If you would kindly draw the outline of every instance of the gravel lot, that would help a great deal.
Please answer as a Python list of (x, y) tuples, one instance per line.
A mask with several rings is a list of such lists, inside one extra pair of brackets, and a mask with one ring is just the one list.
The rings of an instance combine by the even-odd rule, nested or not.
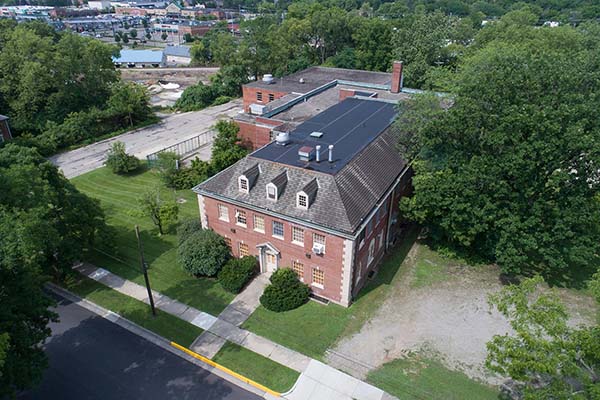
[[(114, 141), (122, 141), (126, 147), (126, 151), (142, 159), (154, 152), (207, 131), (220, 119), (230, 118), (242, 110), (240, 98), (219, 106), (208, 108), (200, 111), (167, 115), (157, 124), (130, 132), (74, 150), (52, 156), (50, 160), (61, 169), (67, 178), (71, 178), (101, 167), (104, 162), (108, 150)], [(210, 159), (210, 151), (200, 152), (200, 158), (206, 160)]]
[[(448, 279), (425, 287), (415, 288), (410, 285), (414, 275), (415, 259), (422, 247), (416, 244), (411, 250), (409, 257), (394, 280), (395, 287), (379, 310), (362, 328), (357, 334), (341, 340), (333, 351), (346, 355), (370, 368), (376, 368), (385, 363), (404, 356), (411, 351), (425, 352), (441, 361), (451, 369), (460, 370), (469, 376), (494, 385), (504, 380), (485, 371), (486, 343), (496, 334), (503, 334), (511, 331), (509, 324), (497, 311), (491, 310), (487, 303), (488, 295), (500, 289), (497, 270), (491, 267), (476, 268), (452, 265), (447, 269)], [(572, 291), (562, 290), (560, 294), (570, 310), (572, 317), (571, 324), (593, 323), (595, 306), (591, 298)], [(350, 371), (342, 365), (337, 366), (356, 375), (356, 370)], [(335, 362), (335, 358), (330, 356), (328, 361)]]

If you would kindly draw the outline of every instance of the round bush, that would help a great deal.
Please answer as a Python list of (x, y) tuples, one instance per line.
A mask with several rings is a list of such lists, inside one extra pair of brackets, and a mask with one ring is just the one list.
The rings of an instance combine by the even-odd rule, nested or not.
[(240, 259), (233, 258), (228, 261), (218, 275), (218, 280), (222, 287), (226, 290), (233, 293), (239, 293), (245, 285), (254, 275), (257, 269), (257, 260), (251, 256), (247, 256)]
[(308, 301), (309, 291), (308, 286), (300, 282), (294, 272), (290, 269), (277, 269), (270, 278), (272, 284), (267, 287), (260, 298), (261, 304), (270, 311), (280, 312), (295, 309)]
[(180, 223), (179, 227), (177, 229), (178, 238), (180, 245), (184, 242), (194, 233), (202, 230), (201, 221), (197, 218), (192, 218), (194, 219), (189, 219)]
[(230, 257), (229, 248), (222, 237), (211, 230), (201, 230), (191, 234), (178, 248), (178, 260), (183, 269), (196, 276), (215, 276), (221, 269)]

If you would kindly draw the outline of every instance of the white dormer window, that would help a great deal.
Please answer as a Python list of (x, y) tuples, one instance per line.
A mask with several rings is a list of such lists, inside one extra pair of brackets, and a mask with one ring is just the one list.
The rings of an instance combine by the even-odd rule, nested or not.
[(239, 185), (239, 190), (240, 192), (249, 193), (249, 184), (248, 180), (244, 175), (240, 176), (238, 181)]
[(298, 192), (297, 195), (297, 199), (296, 197), (297, 202), (296, 206), (299, 208), (304, 209), (308, 209), (308, 197), (306, 193), (302, 192)]
[(270, 183), (266, 185), (267, 198), (270, 200), (272, 200), (276, 201), (278, 197), (277, 188), (274, 184)]

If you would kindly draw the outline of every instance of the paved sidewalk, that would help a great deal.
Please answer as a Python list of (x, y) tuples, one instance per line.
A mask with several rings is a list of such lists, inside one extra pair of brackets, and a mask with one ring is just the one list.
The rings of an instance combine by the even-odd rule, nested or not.
[[(218, 315), (218, 319), (234, 325), (238, 327), (251, 315), (260, 303), (259, 299), (264, 289), (269, 283), (268, 277), (265, 274), (256, 276), (245, 289), (235, 297), (233, 301)], [(209, 358), (213, 358), (223, 346), (227, 342), (224, 338), (213, 333), (209, 330), (202, 332), (192, 344), (190, 348), (194, 351)]]
[[(227, 340), (301, 373), (293, 389), (283, 396), (289, 400), (381, 400), (393, 398), (381, 390), (322, 363), (246, 330), (237, 327), (246, 319), (242, 319), (244, 307), (251, 307), (257, 300), (256, 292), (260, 290), (260, 285), (265, 285), (265, 281), (255, 279), (254, 285), (247, 295), (237, 297), (232, 304), (239, 300), (238, 307), (233, 305), (228, 313), (227, 308), (220, 314), (226, 318), (230, 318), (233, 323), (195, 309), (159, 293), (153, 290), (154, 301), (157, 308), (201, 328), (210, 333), (211, 346), (220, 348)], [(119, 292), (144, 302), (149, 303), (146, 288), (133, 282), (124, 279), (104, 269), (85, 263), (81, 263), (73, 267), (79, 272)], [(210, 339), (203, 339), (208, 344)]]

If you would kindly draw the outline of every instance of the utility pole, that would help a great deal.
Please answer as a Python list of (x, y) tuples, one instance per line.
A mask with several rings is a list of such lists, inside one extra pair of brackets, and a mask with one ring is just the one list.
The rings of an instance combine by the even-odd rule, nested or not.
[(142, 242), (140, 236), (139, 229), (138, 225), (135, 225), (135, 230), (138, 243), (138, 247), (140, 255), (141, 266), (145, 281), (146, 286), (148, 293), (149, 300), (153, 316), (156, 316), (156, 312), (153, 298), (147, 271), (147, 265), (144, 258)]

